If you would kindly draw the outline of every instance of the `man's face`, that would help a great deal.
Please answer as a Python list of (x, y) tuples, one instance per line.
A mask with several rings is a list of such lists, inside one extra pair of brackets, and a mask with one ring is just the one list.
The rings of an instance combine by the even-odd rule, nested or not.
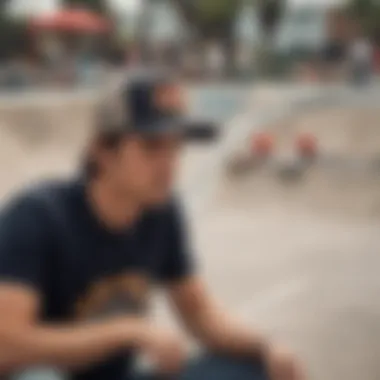
[(171, 193), (178, 159), (181, 145), (181, 138), (176, 135), (169, 135), (162, 137), (152, 137), (148, 138), (139, 136), (130, 136), (125, 139), (110, 158), (110, 164), (111, 174), (120, 191), (144, 204), (157, 204), (165, 201)]

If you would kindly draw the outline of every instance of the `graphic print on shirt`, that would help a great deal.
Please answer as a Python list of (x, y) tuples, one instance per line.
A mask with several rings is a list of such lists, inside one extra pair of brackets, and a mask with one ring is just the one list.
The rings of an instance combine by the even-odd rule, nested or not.
[(80, 320), (96, 319), (108, 316), (122, 313), (139, 314), (143, 313), (146, 309), (148, 301), (149, 291), (149, 281), (146, 275), (136, 273), (129, 272), (105, 278), (96, 282), (89, 287), (84, 296), (80, 298), (76, 305), (75, 312), (75, 317)]

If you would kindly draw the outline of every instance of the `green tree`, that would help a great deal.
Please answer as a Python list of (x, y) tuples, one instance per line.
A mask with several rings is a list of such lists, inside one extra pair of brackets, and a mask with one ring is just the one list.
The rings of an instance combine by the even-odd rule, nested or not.
[(277, 59), (275, 56), (274, 47), (274, 37), (276, 36), (277, 28), (286, 8), (286, 0), (255, 0), (255, 6), (261, 29), (261, 41), (259, 49), (259, 71), (261, 75), (272, 75)]
[(16, 57), (25, 56), (31, 53), (32, 45), (32, 40), (30, 34), (28, 30), (27, 23), (23, 20), (18, 20), (10, 19), (3, 14), (0, 14), (0, 61)]
[(67, 7), (81, 7), (92, 10), (99, 13), (107, 13), (108, 9), (107, 8), (106, 1), (102, 0), (64, 0), (64, 5)]
[(359, 21), (364, 28), (367, 33), (374, 37), (380, 42), (380, 1), (376, 0), (351, 0), (348, 7), (349, 13), (355, 20)]
[(194, 28), (203, 38), (226, 37), (231, 33), (237, 15), (243, 0), (172, 0), (173, 4), (179, 9), (180, 13), (193, 29)]
[[(234, 33), (238, 14), (244, 4), (254, 4), (254, 9), (260, 20), (263, 31), (263, 44), (266, 48), (270, 45), (278, 23), (283, 13), (286, 4), (286, 0), (172, 0), (173, 5), (177, 6), (181, 14), (188, 24), (198, 35), (201, 39), (220, 39), (224, 48), (227, 62), (229, 61), (232, 70), (236, 42)], [(269, 54), (262, 52), (263, 56)], [(266, 61), (263, 65), (267, 65)]]
[(286, 6), (286, 0), (256, 0), (255, 3), (256, 10), (258, 14), (260, 23), (262, 30), (263, 34), (268, 38), (272, 37), (275, 32), (279, 22), (281, 18), (284, 13)]
[(234, 20), (234, 16), (235, 17), (240, 5), (241, 5), (241, 1), (227, 0), (196, 0), (195, 5), (197, 12), (199, 12), (199, 19), (205, 23), (229, 23)]
[(194, 32), (195, 37), (199, 39), (201, 45), (203, 41), (214, 41), (219, 42), (221, 47), (223, 48), (228, 71), (233, 72), (235, 65), (234, 61), (236, 44), (234, 32), (236, 17), (244, 0), (172, 0), (172, 4), (178, 9), (180, 14), (187, 24), (190, 30)]
[(0, 0), (0, 61), (15, 57), (29, 54), (31, 52), (32, 44), (31, 36), (28, 30), (26, 21), (17, 19), (11, 18), (6, 11), (9, 0)]

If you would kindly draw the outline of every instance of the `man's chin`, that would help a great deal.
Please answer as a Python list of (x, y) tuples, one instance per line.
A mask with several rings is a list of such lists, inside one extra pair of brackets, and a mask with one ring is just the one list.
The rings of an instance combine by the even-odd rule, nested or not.
[(166, 192), (161, 192), (163, 193), (158, 193), (153, 195), (149, 197), (148, 202), (147, 200), (148, 205), (153, 206), (159, 206), (165, 204), (170, 198), (170, 193)]

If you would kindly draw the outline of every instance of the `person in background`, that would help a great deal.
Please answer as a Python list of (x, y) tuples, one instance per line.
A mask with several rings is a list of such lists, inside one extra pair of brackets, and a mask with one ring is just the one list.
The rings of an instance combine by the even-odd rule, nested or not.
[[(78, 177), (39, 184), (8, 201), (0, 213), (0, 377), (10, 375), (31, 367), (46, 366), (63, 370), (72, 380), (134, 380), (138, 379), (229, 380), (304, 380), (303, 375), (295, 358), (256, 331), (247, 328), (233, 318), (227, 310), (218, 305), (200, 277), (189, 242), (188, 232), (180, 202), (173, 192), (173, 182), (179, 153), (189, 131), (183, 117), (185, 104), (181, 87), (175, 79), (165, 73), (148, 71), (133, 74), (110, 92), (97, 110), (96, 133), (85, 156), (83, 172)], [(182, 324), (206, 352), (203, 356), (188, 362), (183, 339), (171, 331), (166, 330), (146, 318), (151, 290), (163, 288)], [(148, 357), (153, 371), (145, 376), (135, 372), (135, 358), (140, 355)]]
[(374, 52), (373, 45), (370, 39), (366, 36), (361, 27), (357, 25), (355, 29), (355, 36), (352, 42), (349, 51), (349, 65), (353, 82), (358, 85), (363, 85), (369, 83), (373, 72), (373, 66)]
[(329, 82), (340, 80), (346, 77), (346, 68), (347, 56), (348, 56), (346, 44), (342, 40), (338, 39), (330, 39), (323, 48), (319, 62), (320, 75), (323, 80)]
[(380, 44), (377, 44), (374, 49), (374, 64), (375, 72), (376, 74), (380, 74)]

